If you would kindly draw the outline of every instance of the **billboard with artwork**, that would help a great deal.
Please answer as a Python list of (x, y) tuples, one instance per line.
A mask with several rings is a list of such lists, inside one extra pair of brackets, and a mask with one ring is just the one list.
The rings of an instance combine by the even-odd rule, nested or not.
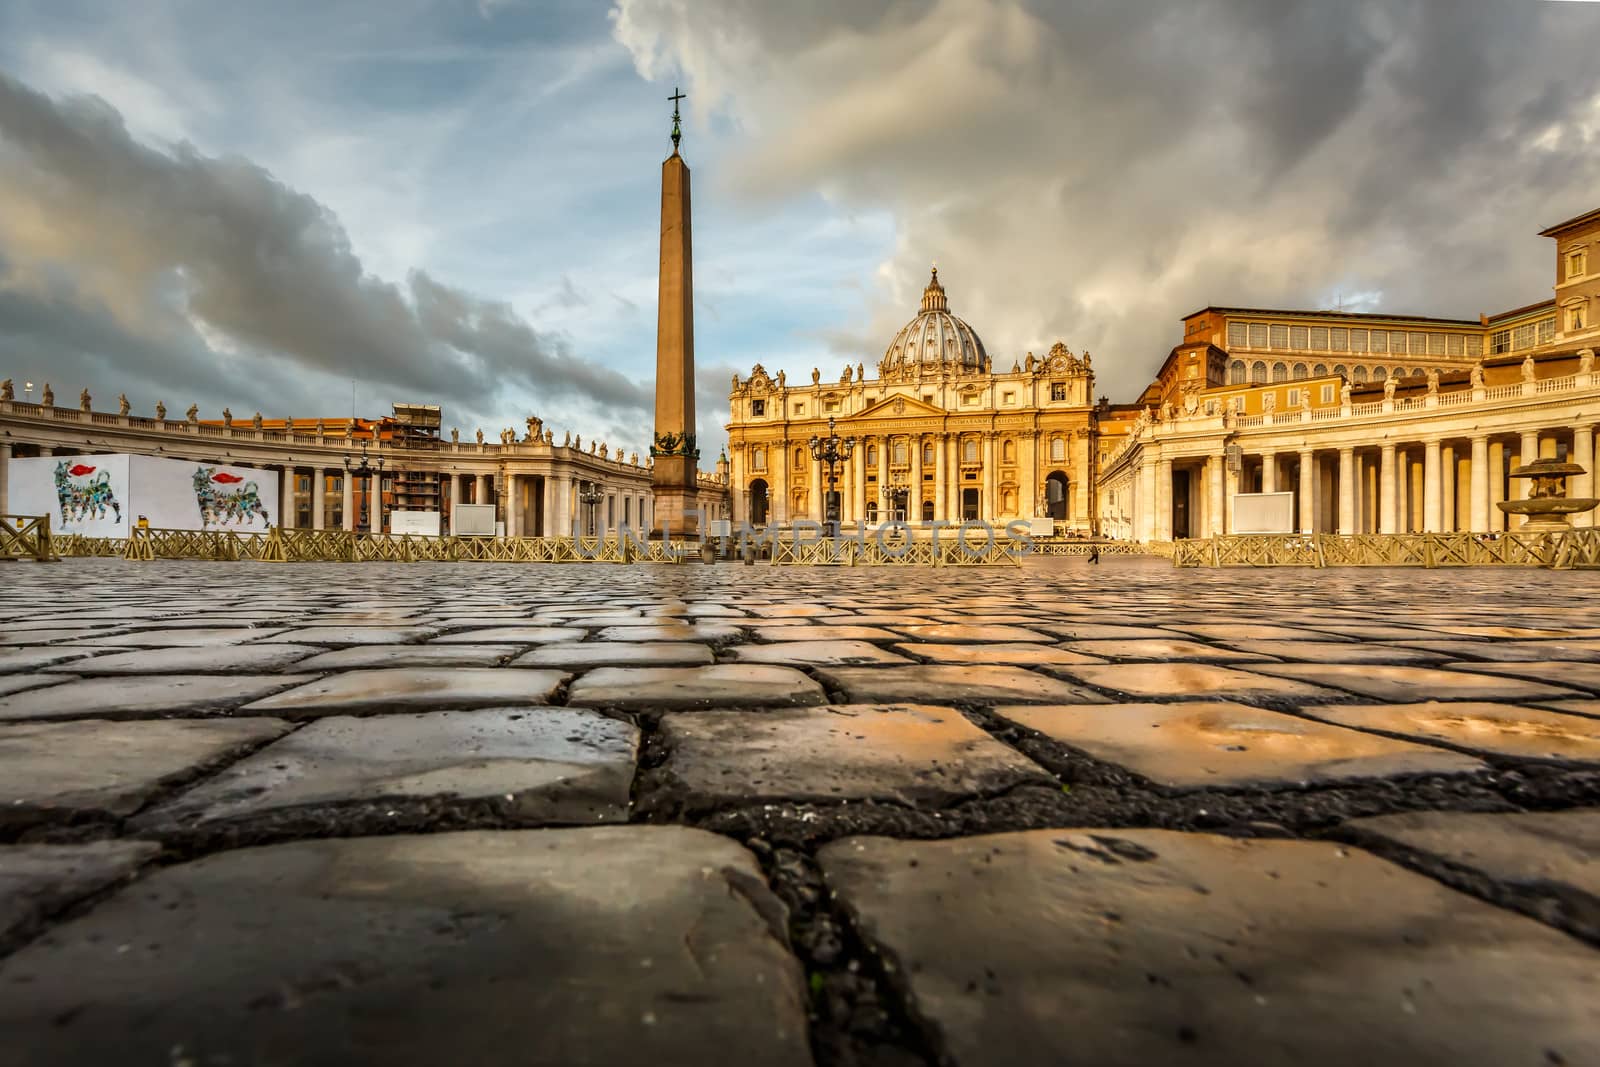
[(49, 514), (54, 532), (101, 537), (126, 537), (138, 516), (145, 516), (152, 528), (205, 530), (209, 529), (263, 532), (278, 520), (278, 475), (275, 471), (210, 462), (184, 461), (138, 455), (108, 455), (24, 458), (11, 460), (10, 509), (19, 514)]

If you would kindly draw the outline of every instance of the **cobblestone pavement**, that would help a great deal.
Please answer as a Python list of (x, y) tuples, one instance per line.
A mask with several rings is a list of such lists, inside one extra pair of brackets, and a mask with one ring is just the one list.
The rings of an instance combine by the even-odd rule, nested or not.
[(610, 566), (134, 564), (112, 559), (7, 567), (0, 579), (0, 1064), (750, 1064), (1600, 1064), (1600, 574), (1523, 571), (1176, 571), (1161, 560), (1036, 560), (1019, 571)]

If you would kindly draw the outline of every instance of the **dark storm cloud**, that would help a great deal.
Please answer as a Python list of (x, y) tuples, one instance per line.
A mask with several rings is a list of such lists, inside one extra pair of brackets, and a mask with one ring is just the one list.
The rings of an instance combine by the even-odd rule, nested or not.
[(74, 371), (100, 391), (145, 383), (145, 391), (260, 404), (261, 391), (299, 414), (341, 409), (304, 383), (355, 378), (392, 389), (396, 399), (428, 399), (481, 415), (499, 389), (519, 390), (550, 402), (583, 398), (598, 406), (641, 411), (649, 407), (650, 386), (576, 357), (560, 338), (537, 330), (506, 304), (478, 298), (416, 271), (401, 286), (367, 274), (338, 220), (311, 196), (288, 187), (249, 159), (210, 157), (183, 143), (165, 152), (137, 142), (109, 103), (89, 96), (55, 101), (0, 74), (0, 335), (10, 352), (3, 373), (43, 373), (9, 365), (26, 355), (66, 377)]
[(1207, 303), (1327, 307), (1342, 293), (1374, 293), (1385, 311), (1471, 316), (1532, 301), (1550, 293), (1549, 250), (1535, 234), (1542, 226), (1600, 203), (1600, 69), (1593, 61), (1600, 5), (1484, 0), (1198, 0), (1160, 4), (1078, 0), (954, 0), (918, 5), (852, 0), (848, 28), (824, 18), (798, 27), (792, 5), (706, 0), (687, 8), (670, 0), (619, 0), (613, 27), (642, 72), (687, 80), (691, 101), (727, 110), (749, 133), (746, 147), (725, 166), (725, 191), (762, 203), (823, 192), (837, 211), (889, 210), (897, 244), (871, 324), (829, 324), (882, 339), (858, 356), (869, 361), (913, 310), (929, 259), (938, 259), (953, 308), (982, 333), (998, 366), (1057, 338), (1095, 353), (1099, 390), (1125, 398), (1141, 388), (1180, 333), (1177, 317)]

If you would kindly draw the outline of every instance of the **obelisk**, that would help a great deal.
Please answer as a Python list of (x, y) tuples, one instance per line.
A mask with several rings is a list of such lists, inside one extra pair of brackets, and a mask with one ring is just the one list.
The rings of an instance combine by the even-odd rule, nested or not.
[(697, 533), (696, 500), (697, 453), (695, 431), (690, 173), (678, 150), (682, 132), (678, 103), (685, 96), (675, 89), (671, 156), (663, 163), (662, 179), (656, 391), (652, 479), (654, 506), (653, 534), (666, 538), (693, 536)]

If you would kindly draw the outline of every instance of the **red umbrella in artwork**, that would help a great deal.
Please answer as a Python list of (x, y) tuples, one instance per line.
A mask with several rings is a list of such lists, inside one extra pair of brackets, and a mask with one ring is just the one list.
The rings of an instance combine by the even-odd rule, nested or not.
[(231, 484), (240, 482), (244, 480), (242, 476), (233, 475), (225, 472), (215, 474), (212, 478), (213, 481), (224, 484)]
[(73, 476), (83, 476), (94, 472), (98, 468), (89, 465), (77, 464), (70, 468), (69, 473)]

